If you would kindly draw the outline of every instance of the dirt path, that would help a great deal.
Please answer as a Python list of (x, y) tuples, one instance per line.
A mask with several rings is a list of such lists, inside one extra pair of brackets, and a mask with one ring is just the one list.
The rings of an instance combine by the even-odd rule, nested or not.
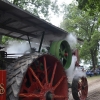
[(100, 100), (100, 78), (94, 81), (95, 82), (90, 82), (89, 84), (89, 88), (88, 93), (89, 91), (88, 96), (86, 100)]
[[(91, 81), (92, 80), (87, 80), (89, 81), (88, 84), (88, 96), (86, 100), (100, 100), (100, 77), (98, 77), (98, 78)], [(69, 90), (69, 100), (74, 100), (72, 96), (72, 93), (70, 88)]]

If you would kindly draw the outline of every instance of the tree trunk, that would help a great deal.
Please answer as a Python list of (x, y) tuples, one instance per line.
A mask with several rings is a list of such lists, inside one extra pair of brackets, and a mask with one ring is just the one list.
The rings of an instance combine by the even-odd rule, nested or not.
[(91, 54), (92, 62), (93, 68), (95, 71), (95, 68), (97, 64), (97, 48), (94, 49), (96, 50), (90, 50)]
[(94, 55), (93, 50), (90, 50), (91, 54), (92, 61), (93, 69), (94, 71), (95, 69), (95, 59)]

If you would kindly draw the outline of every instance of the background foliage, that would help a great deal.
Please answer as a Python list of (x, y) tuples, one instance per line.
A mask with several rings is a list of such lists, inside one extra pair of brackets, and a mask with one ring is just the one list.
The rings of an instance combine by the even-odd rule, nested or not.
[(78, 8), (85, 11), (88, 11), (90, 15), (94, 15), (98, 12), (100, 12), (100, 1), (98, 0), (76, 0), (78, 3)]
[(82, 38), (84, 40), (83, 44), (79, 46), (79, 48), (80, 58), (85, 60), (85, 62), (92, 62), (92, 64), (95, 70), (95, 66), (97, 65), (97, 61), (98, 49), (99, 45), (98, 43), (100, 39), (100, 33), (99, 22), (98, 24), (99, 20), (100, 14), (98, 13), (92, 16), (90, 16), (88, 12), (80, 10), (80, 8), (79, 10), (76, 2), (75, 2), (71, 4), (67, 7), (65, 8), (67, 8), (65, 12), (66, 14), (64, 15), (64, 19), (62, 23), (61, 22), (61, 27), (65, 30), (71, 33), (75, 33), (77, 36), (78, 37)]

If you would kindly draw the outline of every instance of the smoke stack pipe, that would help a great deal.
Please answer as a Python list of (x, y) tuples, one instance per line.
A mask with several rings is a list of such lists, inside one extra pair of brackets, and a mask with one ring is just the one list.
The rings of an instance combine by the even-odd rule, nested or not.
[(71, 54), (74, 55), (77, 57), (77, 62), (76, 60), (75, 66), (80, 66), (79, 63), (79, 55), (78, 50), (76, 50)]

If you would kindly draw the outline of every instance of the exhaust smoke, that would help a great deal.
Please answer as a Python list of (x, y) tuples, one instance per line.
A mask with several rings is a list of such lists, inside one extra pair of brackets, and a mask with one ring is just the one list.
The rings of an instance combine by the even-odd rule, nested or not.
[[(77, 60), (78, 60), (77, 56), (73, 55), (72, 54), (72, 59), (70, 67), (66, 70), (66, 72), (68, 79), (69, 82), (72, 82), (73, 78), (76, 78), (77, 80), (77, 77), (86, 77), (86, 73), (84, 72), (80, 66), (75, 66)], [(76, 35), (73, 34), (69, 34), (65, 39), (69, 44), (71, 48), (72, 51), (75, 51), (76, 49), (77, 42), (77, 38)]]
[(77, 39), (76, 35), (73, 34), (69, 34), (65, 39), (69, 44), (72, 50), (76, 50), (77, 40)]
[(77, 62), (77, 58), (74, 54), (72, 57), (72, 59), (70, 67), (66, 70), (67, 78), (68, 76), (68, 81), (70, 81), (71, 82), (74, 76), (75, 66), (76, 60)]
[[(35, 43), (31, 42), (31, 47), (32, 47), (31, 49), (28, 41), (9, 41), (5, 51), (8, 53), (6, 54), (16, 54), (14, 55), (10, 55), (12, 56), (8, 55), (10, 56), (9, 57), (13, 56), (17, 55), (15, 56), (21, 56), (26, 54), (29, 53), (33, 52), (38, 51), (39, 47), (39, 43)], [(41, 51), (39, 52), (42, 52), (42, 49), (46, 49), (44, 50), (47, 51), (45, 46), (43, 45), (45, 47), (41, 47)]]
[(23, 41), (25, 42), (15, 41), (9, 41), (8, 43), (8, 47), (7, 45), (6, 50), (7, 54), (18, 54), (18, 56), (22, 56), (26, 51), (30, 50), (30, 46), (29, 46), (28, 42)]

